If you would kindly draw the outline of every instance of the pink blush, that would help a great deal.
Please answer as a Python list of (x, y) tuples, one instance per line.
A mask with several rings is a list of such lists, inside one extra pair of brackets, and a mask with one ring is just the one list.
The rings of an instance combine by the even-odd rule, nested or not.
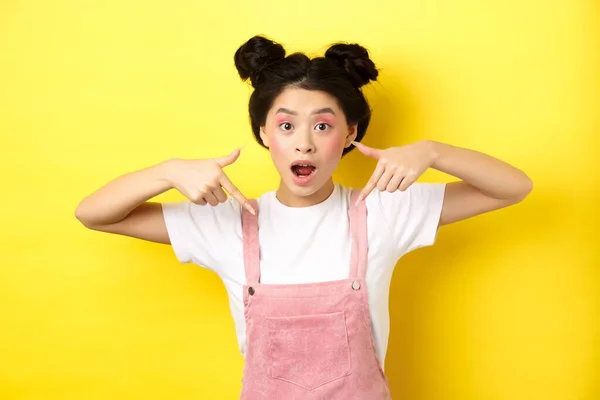
[(278, 141), (277, 137), (272, 137), (269, 142), (269, 146), (270, 150), (276, 154), (277, 154), (281, 153), (282, 149), (281, 143)]
[(337, 153), (339, 149), (339, 142), (331, 140), (324, 143), (323, 144), (323, 150), (325, 154), (332, 155), (337, 154)]
[(337, 137), (333, 136), (325, 140), (320, 144), (322, 154), (324, 154), (326, 159), (337, 158), (340, 154), (340, 141)]

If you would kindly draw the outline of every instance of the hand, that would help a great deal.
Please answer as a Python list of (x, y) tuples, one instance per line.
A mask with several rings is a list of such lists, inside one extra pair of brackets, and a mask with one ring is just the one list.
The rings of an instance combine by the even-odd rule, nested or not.
[(392, 147), (384, 150), (372, 148), (358, 142), (352, 142), (362, 154), (376, 159), (378, 162), (375, 170), (364, 189), (361, 192), (357, 200), (356, 204), (365, 199), (373, 189), (377, 188), (380, 191), (384, 191), (393, 192), (397, 190), (404, 191), (413, 183), (433, 164), (434, 158), (434, 153), (428, 141), (421, 141), (407, 145), (398, 147)]
[(226, 201), (227, 196), (223, 189), (224, 189), (245, 208), (254, 215), (256, 215), (254, 210), (251, 206), (247, 199), (229, 179), (222, 168), (232, 164), (238, 159), (241, 149), (237, 149), (230, 154), (223, 157), (212, 159), (188, 160), (176, 159), (171, 161), (171, 166), (169, 175), (169, 179), (172, 185), (187, 198), (194, 203), (200, 205), (210, 204), (211, 206), (215, 206)]

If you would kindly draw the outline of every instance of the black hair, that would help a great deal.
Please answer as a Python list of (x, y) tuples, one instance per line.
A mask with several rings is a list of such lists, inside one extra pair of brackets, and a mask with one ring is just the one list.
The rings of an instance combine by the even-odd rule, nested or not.
[[(249, 111), (252, 130), (257, 142), (264, 147), (260, 134), (260, 127), (266, 123), (267, 114), (277, 96), (288, 87), (294, 87), (310, 90), (317, 90), (325, 92), (336, 98), (346, 117), (348, 125), (357, 125), (357, 142), (363, 139), (370, 121), (371, 113), (368, 103), (360, 88), (371, 81), (375, 81), (379, 72), (369, 57), (367, 49), (357, 44), (336, 43), (329, 47), (324, 56), (311, 59), (303, 53), (295, 53), (287, 56), (283, 46), (263, 36), (254, 36), (236, 50), (234, 57), (235, 65), (241, 78), (245, 81), (249, 79), (254, 89), (249, 101)], [(354, 145), (344, 149), (343, 156), (352, 150)]]

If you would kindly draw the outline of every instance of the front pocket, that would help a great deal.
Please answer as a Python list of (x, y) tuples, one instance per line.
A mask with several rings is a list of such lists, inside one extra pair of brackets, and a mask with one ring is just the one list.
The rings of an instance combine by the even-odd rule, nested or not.
[(310, 390), (346, 376), (350, 374), (351, 368), (348, 339), (344, 311), (335, 313), (289, 317), (267, 317), (269, 335), (271, 370), (271, 377), (289, 382)]

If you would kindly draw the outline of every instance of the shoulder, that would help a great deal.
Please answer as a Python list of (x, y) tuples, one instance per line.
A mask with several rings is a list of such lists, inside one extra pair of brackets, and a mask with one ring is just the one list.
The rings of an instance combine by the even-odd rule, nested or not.
[(431, 203), (442, 203), (446, 187), (446, 183), (433, 183), (415, 182), (404, 191), (399, 190), (391, 193), (386, 191), (382, 192), (375, 190), (370, 194), (371, 201), (377, 203), (384, 209), (388, 208), (423, 207)]
[(224, 203), (220, 203), (216, 206), (204, 205), (197, 205), (188, 200), (184, 200), (175, 202), (170, 202), (162, 203), (162, 207), (165, 218), (173, 219), (177, 220), (183, 218), (192, 220), (196, 220), (210, 218), (214, 218), (222, 220), (234, 220), (239, 219), (241, 208), (240, 204), (234, 198), (229, 198)]
[(258, 203), (259, 208), (266, 208), (271, 207), (276, 200), (276, 192), (273, 190), (262, 193), (261, 195), (248, 200), (252, 200)]
[[(407, 190), (391, 192), (384, 191), (382, 192), (376, 189), (371, 192), (365, 200), (368, 209), (379, 208), (387, 209), (391, 208), (406, 207), (417, 204), (423, 205), (430, 202), (438, 203), (443, 199), (446, 187), (446, 183), (436, 183), (414, 182)], [(363, 188), (357, 188), (340, 184), (336, 184), (341, 195), (340, 198), (348, 202), (351, 196), (354, 191), (359, 192)]]
[[(215, 206), (205, 205), (198, 205), (188, 200), (175, 201), (162, 203), (163, 212), (166, 218), (178, 220), (182, 218), (192, 220), (196, 220), (209, 218), (218, 219), (224, 221), (240, 221), (242, 213), (242, 208), (239, 202), (232, 197), (228, 197), (226, 201)], [(248, 198), (249, 201), (257, 202), (260, 208), (269, 208), (275, 199), (275, 191), (270, 191), (254, 198)]]
[[(420, 247), (431, 245), (435, 240), (444, 199), (446, 183), (431, 183), (415, 182), (407, 190), (390, 192), (374, 190), (369, 194), (365, 200), (370, 226), (377, 234), (384, 233), (390, 235), (393, 242), (393, 247), (399, 256)], [(353, 188), (343, 188), (345, 195), (349, 198)]]
[(232, 248), (239, 244), (241, 237), (241, 207), (234, 198), (215, 206), (205, 205), (201, 206), (186, 200), (162, 203), (163, 214), (165, 223), (172, 247), (179, 261), (183, 263), (192, 262), (218, 272), (222, 270), (222, 260), (225, 254), (230, 254)]

